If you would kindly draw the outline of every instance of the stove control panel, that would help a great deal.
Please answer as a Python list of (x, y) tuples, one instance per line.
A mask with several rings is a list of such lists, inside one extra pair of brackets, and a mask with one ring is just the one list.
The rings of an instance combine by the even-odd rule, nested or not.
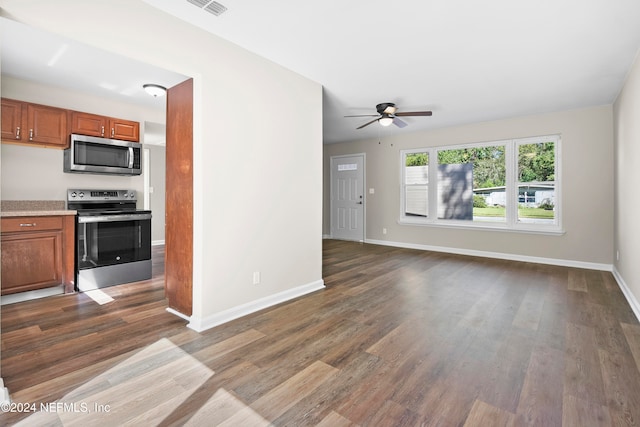
[(67, 192), (67, 201), (136, 201), (137, 199), (135, 190), (107, 190), (85, 189), (69, 189)]

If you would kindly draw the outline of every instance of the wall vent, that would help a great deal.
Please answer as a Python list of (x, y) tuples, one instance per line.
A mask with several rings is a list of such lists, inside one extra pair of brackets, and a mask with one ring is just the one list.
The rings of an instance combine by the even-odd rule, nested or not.
[(204, 0), (186, 0), (190, 3), (216, 16), (219, 16), (227, 10), (225, 6), (221, 4), (216, 1)]

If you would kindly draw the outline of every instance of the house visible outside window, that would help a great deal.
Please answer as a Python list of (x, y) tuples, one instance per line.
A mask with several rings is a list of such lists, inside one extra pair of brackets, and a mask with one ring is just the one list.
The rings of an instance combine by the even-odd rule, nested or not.
[(523, 141), (516, 144), (517, 150), (517, 173), (516, 178), (518, 189), (518, 222), (531, 223), (550, 224), (555, 223), (556, 187), (555, 177), (556, 173), (556, 141), (532, 142)]
[(401, 204), (400, 223), (489, 228), (555, 232), (560, 231), (559, 162), (560, 138), (557, 134), (549, 136), (446, 147), (436, 147), (401, 151)]

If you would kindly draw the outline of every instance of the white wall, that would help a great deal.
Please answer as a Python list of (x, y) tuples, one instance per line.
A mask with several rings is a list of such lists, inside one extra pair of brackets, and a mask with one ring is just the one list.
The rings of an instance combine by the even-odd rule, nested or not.
[[(4, 381), (1, 375), (1, 357), (0, 359), (0, 403), (7, 403), (11, 401), (10, 398), (8, 389), (4, 385)], [(1, 152), (0, 155), (0, 177), (2, 172), (1, 159)], [(3, 78), (0, 78), (0, 88), (2, 83)], [(0, 200), (2, 195), (1, 189), (0, 185)], [(0, 282), (0, 288), (2, 285)], [(1, 305), (0, 307), (0, 313), (1, 311)], [(1, 329), (0, 334), (1, 336)], [(1, 63), (0, 66), (1, 69)], [(1, 116), (0, 119), (1, 121)]]
[(165, 181), (166, 159), (166, 150), (164, 145), (145, 145), (149, 150), (150, 166), (149, 186), (153, 188), (153, 192), (149, 194), (150, 208), (153, 214), (152, 227), (152, 243), (157, 244), (164, 243), (165, 239), (165, 226), (164, 222), (165, 214)]
[[(327, 145), (324, 150), (325, 180), (323, 232), (330, 235), (329, 156), (366, 152), (366, 187), (375, 189), (374, 195), (366, 193), (366, 239), (416, 245), (432, 246), (460, 251), (478, 251), (524, 257), (532, 257), (592, 264), (601, 267), (612, 264), (613, 240), (613, 149), (612, 106), (604, 106), (586, 109), (522, 117), (414, 133), (396, 132), (382, 133), (381, 139)], [(400, 150), (406, 149), (499, 140), (561, 133), (562, 182), (561, 187), (563, 227), (566, 232), (562, 235), (544, 235), (513, 232), (458, 229), (430, 226), (398, 225), (400, 194)], [(382, 228), (387, 228), (387, 234), (382, 234)]]
[[(130, 177), (122, 176), (109, 176), (90, 174), (72, 174), (63, 172), (63, 150), (7, 144), (1, 144), (2, 173), (0, 181), (3, 200), (66, 200), (66, 188), (112, 188), (133, 189), (137, 191), (140, 209), (143, 197), (143, 176)], [(144, 120), (164, 121), (164, 109), (157, 110), (103, 99), (57, 87), (43, 85), (3, 75), (0, 91), (3, 97), (120, 118), (141, 122), (141, 137), (144, 137)]]
[(619, 282), (623, 282), (635, 301), (636, 316), (640, 316), (640, 307), (637, 302), (640, 298), (640, 245), (640, 222), (638, 218), (640, 207), (639, 185), (640, 179), (640, 59), (637, 59), (629, 73), (626, 83), (614, 105), (615, 153), (615, 229), (614, 251), (619, 251), (619, 259), (614, 262), (615, 272)]
[[(194, 302), (192, 322), (196, 326), (205, 327), (235, 308), (308, 286), (321, 285), (322, 186), (322, 89), (320, 85), (162, 12), (138, 0), (112, 0), (107, 3), (69, 0), (1, 0), (2, 15), (42, 29), (58, 33), (77, 40), (194, 78)], [(254, 271), (261, 272), (261, 285), (252, 285)]]

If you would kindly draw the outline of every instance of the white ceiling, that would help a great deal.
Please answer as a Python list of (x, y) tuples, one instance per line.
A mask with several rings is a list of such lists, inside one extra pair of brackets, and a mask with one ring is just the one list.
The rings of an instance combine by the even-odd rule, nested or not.
[[(540, 0), (533, 2), (513, 0), (444, 0), (398, 1), (366, 0), (309, 2), (292, 0), (269, 2), (262, 0), (218, 0), (229, 9), (217, 17), (184, 0), (143, 0), (151, 5), (220, 36), (320, 83), (324, 88), (324, 143), (362, 139), (517, 116), (609, 104), (615, 101), (640, 46), (640, 0)], [(112, 94), (127, 94), (133, 102), (142, 83), (153, 82), (169, 86), (185, 78), (165, 71), (121, 66), (105, 65), (97, 59), (89, 61), (90, 53), (79, 51), (84, 59), (77, 61), (75, 48), (64, 52), (69, 65), (54, 71), (57, 85), (78, 85), (81, 90), (96, 91), (96, 82), (83, 81), (75, 73), (92, 74), (78, 68), (84, 64), (103, 64), (101, 80), (118, 87), (110, 90)], [(402, 118), (410, 126), (382, 128), (376, 124), (357, 130), (368, 118), (344, 118), (345, 114), (375, 114), (375, 105), (381, 102), (395, 102), (401, 111), (432, 110), (434, 116)], [(12, 49), (7, 49), (12, 32), (3, 29), (2, 71), (35, 80), (52, 73), (52, 67), (34, 68), (30, 61), (23, 69), (13, 63), (38, 59), (24, 57), (24, 38)], [(127, 70), (119, 82), (118, 70)], [(48, 55), (56, 51), (52, 40)], [(37, 57), (46, 57), (46, 52), (40, 51)], [(147, 102), (158, 101), (142, 97)]]
[(165, 87), (171, 87), (183, 81), (188, 77), (105, 51), (7, 19), (0, 17), (1, 62), (2, 74), (22, 79), (79, 91), (102, 97), (106, 97), (152, 108), (165, 108), (166, 99), (162, 97), (155, 98), (144, 92), (142, 85), (148, 83), (159, 84)]

